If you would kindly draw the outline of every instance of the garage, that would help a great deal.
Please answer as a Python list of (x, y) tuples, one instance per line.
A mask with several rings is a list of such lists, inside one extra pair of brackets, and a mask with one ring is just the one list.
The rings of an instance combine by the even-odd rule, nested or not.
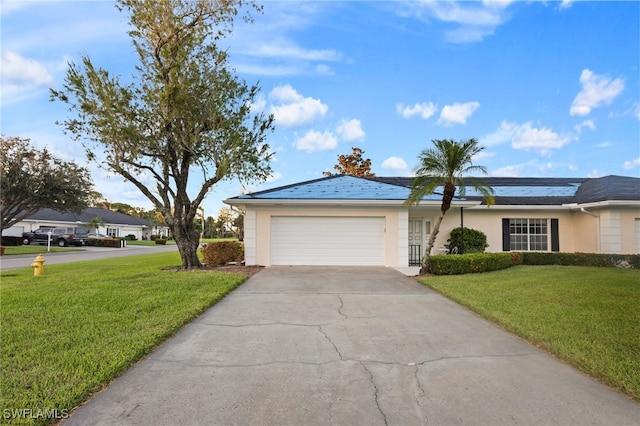
[(384, 247), (385, 217), (313, 217), (291, 216), (273, 216), (271, 220), (271, 265), (343, 265), (366, 266), (384, 266)]

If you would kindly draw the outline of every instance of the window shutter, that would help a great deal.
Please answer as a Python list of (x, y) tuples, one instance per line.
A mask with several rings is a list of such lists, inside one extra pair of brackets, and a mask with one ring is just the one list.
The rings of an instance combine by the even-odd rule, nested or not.
[(556, 217), (556, 219), (551, 219), (551, 251), (555, 252), (559, 252), (559, 221)]
[(510, 239), (509, 230), (510, 220), (507, 218), (503, 218), (502, 221), (502, 246), (503, 244), (502, 250), (505, 251), (510, 251)]

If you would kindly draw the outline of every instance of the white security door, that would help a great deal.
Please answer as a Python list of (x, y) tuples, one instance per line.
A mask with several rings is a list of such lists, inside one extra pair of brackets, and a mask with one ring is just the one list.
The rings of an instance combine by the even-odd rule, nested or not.
[(409, 244), (409, 265), (419, 265), (422, 255), (422, 248), (423, 234), (422, 230), (423, 220), (409, 220), (409, 232), (408, 236)]
[(271, 265), (334, 265), (357, 266), (384, 266), (384, 243), (385, 221), (384, 217), (271, 217)]

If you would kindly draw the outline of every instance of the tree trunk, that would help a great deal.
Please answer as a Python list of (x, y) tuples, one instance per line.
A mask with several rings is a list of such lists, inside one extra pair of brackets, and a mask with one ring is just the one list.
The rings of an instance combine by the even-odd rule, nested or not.
[(423, 275), (428, 272), (428, 263), (429, 257), (439, 231), (440, 226), (445, 215), (450, 208), (456, 189), (455, 185), (450, 181), (445, 182), (442, 202), (439, 216), (435, 223), (431, 233), (429, 242), (425, 250), (425, 254), (421, 261), (421, 265), (420, 274)]
[(193, 225), (189, 227), (187, 224), (177, 224), (171, 229), (180, 254), (183, 270), (189, 270), (202, 268), (202, 265), (198, 257), (198, 249), (200, 241), (200, 237), (199, 234)]
[(439, 229), (446, 211), (441, 211), (441, 212), (435, 223), (430, 236), (429, 241), (425, 250), (425, 253), (421, 261), (421, 266), (419, 274), (422, 275), (426, 274), (428, 271), (428, 262), (431, 251), (435, 243), (436, 238), (439, 232)]

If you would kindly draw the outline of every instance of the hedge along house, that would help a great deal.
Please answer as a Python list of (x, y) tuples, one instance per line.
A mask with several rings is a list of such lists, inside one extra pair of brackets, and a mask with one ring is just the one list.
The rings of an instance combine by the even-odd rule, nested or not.
[[(402, 270), (418, 265), (441, 205), (441, 196), (437, 191), (414, 206), (404, 206), (413, 178), (391, 177), (358, 178), (346, 175), (337, 175), (229, 198), (224, 202), (245, 212), (245, 261), (247, 265), (322, 265), (387, 266)], [(640, 178), (608, 176), (600, 178), (488, 178), (482, 179), (495, 190), (495, 204), (488, 208), (480, 196), (467, 187), (466, 197), (455, 198), (443, 221), (432, 254), (444, 253), (451, 229), (462, 226), (479, 230), (487, 234), (488, 252), (515, 251), (552, 251), (630, 254), (640, 252)]]
[(50, 209), (43, 209), (19, 222), (4, 234), (20, 236), (24, 232), (28, 232), (33, 231), (41, 227), (72, 226), (78, 226), (87, 227), (87, 225), (92, 219), (97, 217), (102, 219), (104, 225), (99, 227), (98, 232), (94, 229), (88, 229), (89, 232), (96, 232), (117, 238), (133, 235), (138, 239), (147, 238), (153, 233), (158, 234), (163, 231), (166, 236), (166, 226), (162, 229), (156, 229), (151, 225), (149, 221), (131, 216), (126, 214), (101, 208), (87, 208), (79, 214), (68, 212), (60, 212)]

